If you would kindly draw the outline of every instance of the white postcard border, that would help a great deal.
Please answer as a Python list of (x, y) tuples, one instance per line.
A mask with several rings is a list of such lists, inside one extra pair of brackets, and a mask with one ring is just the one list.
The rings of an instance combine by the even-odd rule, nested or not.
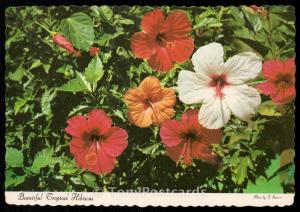
[(6, 203), (14, 205), (40, 205), (42, 206), (47, 205), (54, 206), (79, 205), (110, 206), (137, 206), (141, 207), (152, 206), (185, 206), (236, 206), (240, 207), (245, 206), (288, 206), (293, 204), (294, 200), (294, 193), (290, 194), (254, 193), (249, 194), (241, 193), (163, 193), (143, 193), (129, 192), (125, 193), (119, 192), (38, 192), (6, 191), (5, 194)]

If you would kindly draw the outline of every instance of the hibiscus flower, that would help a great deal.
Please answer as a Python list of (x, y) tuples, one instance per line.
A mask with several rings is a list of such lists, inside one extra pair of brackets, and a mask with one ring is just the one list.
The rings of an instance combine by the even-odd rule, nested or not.
[(269, 60), (265, 62), (264, 61), (262, 75), (268, 81), (257, 85), (256, 88), (266, 95), (269, 95), (274, 103), (283, 104), (287, 103), (291, 101), (295, 98), (296, 93), (295, 84), (295, 72), (296, 70), (294, 58), (290, 58), (285, 61), (275, 60)]
[(142, 32), (138, 32), (134, 34), (131, 40), (131, 48), (136, 57), (148, 60), (149, 64), (154, 70), (164, 72), (169, 71), (173, 66), (173, 62), (177, 62), (181, 63), (186, 61), (190, 56), (194, 48), (193, 39), (187, 35), (192, 31), (192, 24), (184, 12), (178, 11), (171, 12), (166, 18), (160, 9), (156, 9), (145, 14), (141, 22)]
[(261, 101), (260, 96), (256, 89), (245, 84), (246, 81), (256, 78), (261, 71), (262, 61), (257, 55), (251, 52), (245, 52), (234, 56), (224, 63), (223, 57), (224, 55), (223, 47), (218, 43), (211, 43), (200, 48), (192, 55), (192, 62), (194, 66), (195, 72), (184, 70), (180, 71), (178, 79), (179, 100), (187, 104), (203, 103), (202, 104), (199, 114), (199, 120), (200, 124), (209, 129), (215, 129), (223, 127), (229, 120), (232, 112), (237, 117), (243, 120), (247, 120), (251, 115), (255, 113), (257, 107)]
[(222, 131), (218, 129), (213, 130), (205, 128), (199, 124), (198, 117), (199, 110), (187, 110), (182, 116), (180, 121), (173, 120), (169, 120), (163, 123), (160, 130), (160, 134), (162, 141), (166, 147), (167, 155), (173, 160), (177, 163), (181, 161), (186, 165), (190, 165), (193, 158), (194, 159), (199, 159), (203, 161), (207, 162), (211, 164), (216, 164), (216, 160), (209, 147), (212, 144), (219, 143), (222, 138)]
[(76, 115), (67, 120), (68, 125), (65, 129), (65, 132), (72, 136), (72, 139), (69, 145), (71, 154), (74, 156), (77, 166), (81, 168), (86, 169), (92, 172), (97, 174), (104, 173), (110, 173), (114, 168), (116, 164), (116, 159), (124, 150), (127, 146), (128, 142), (127, 140), (128, 136), (127, 132), (125, 130), (118, 127), (112, 127), (112, 121), (106, 114), (103, 110), (98, 109), (94, 109), (86, 115), (88, 116)]
[(160, 124), (166, 120), (171, 119), (175, 112), (173, 108), (176, 102), (176, 98), (175, 91), (170, 88), (165, 88), (161, 87), (160, 82), (156, 77), (150, 77), (145, 78), (138, 87), (128, 90), (124, 96), (124, 99), (128, 107), (128, 113), (129, 121), (138, 126), (142, 128), (148, 127), (152, 124)]

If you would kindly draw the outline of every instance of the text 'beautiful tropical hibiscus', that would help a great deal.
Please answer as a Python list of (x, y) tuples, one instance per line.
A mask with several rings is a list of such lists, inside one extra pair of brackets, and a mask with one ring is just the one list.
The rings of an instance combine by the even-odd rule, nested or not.
[(202, 104), (199, 114), (199, 120), (200, 124), (209, 129), (215, 129), (223, 127), (229, 120), (232, 112), (234, 115), (243, 120), (247, 120), (251, 115), (255, 113), (257, 107), (261, 101), (260, 96), (256, 89), (245, 84), (246, 81), (256, 78), (261, 71), (262, 61), (257, 55), (251, 52), (245, 52), (234, 56), (224, 63), (224, 51), (222, 45), (218, 43), (211, 43), (200, 48), (192, 55), (192, 61), (194, 66), (195, 72), (184, 70), (180, 71), (178, 79), (179, 99), (186, 104), (202, 103)]
[(178, 163), (182, 160), (185, 165), (189, 165), (193, 159), (199, 159), (205, 162), (212, 164), (216, 164), (215, 156), (214, 156), (209, 148), (211, 144), (218, 143), (222, 140), (222, 131), (218, 129), (214, 130), (207, 129), (200, 125), (198, 120), (198, 116), (199, 110), (187, 110), (182, 116), (180, 121), (173, 120), (169, 120), (163, 123), (160, 130), (160, 134), (162, 141), (166, 147), (167, 155), (173, 160)]
[(134, 88), (127, 91), (124, 97), (124, 99), (128, 107), (128, 115), (129, 121), (142, 128), (150, 126), (152, 124), (160, 124), (166, 120), (171, 119), (175, 112), (173, 108), (176, 102), (176, 98), (175, 91), (170, 88), (165, 88), (161, 87), (160, 82), (157, 78), (151, 76), (144, 79), (137, 88)]
[(85, 169), (98, 174), (101, 173), (110, 173), (116, 165), (116, 159), (124, 150), (128, 144), (128, 135), (126, 131), (118, 127), (112, 127), (112, 120), (106, 114), (103, 110), (98, 109), (94, 109), (86, 116), (78, 115), (74, 116), (67, 120), (68, 125), (65, 131), (72, 136), (72, 140), (70, 143), (70, 151), (74, 157), (76, 161), (78, 167)]
[(263, 65), (263, 69), (262, 74), (264, 78), (268, 80), (268, 81), (257, 85), (256, 88), (260, 90), (263, 94), (271, 96), (272, 101), (278, 104), (283, 104), (287, 103), (291, 101), (295, 98), (296, 93), (295, 84), (295, 72), (296, 70), (294, 58), (291, 58), (285, 61), (276, 60), (272, 60), (266, 61)]
[(156, 10), (146, 13), (141, 22), (142, 32), (138, 32), (134, 34), (131, 40), (131, 48), (136, 57), (148, 60), (150, 66), (155, 70), (164, 72), (170, 70), (173, 66), (173, 62), (185, 62), (190, 56), (194, 48), (194, 43), (192, 38), (187, 35), (192, 31), (192, 24), (184, 12), (179, 11), (171, 12), (166, 18), (160, 9), (156, 9)]

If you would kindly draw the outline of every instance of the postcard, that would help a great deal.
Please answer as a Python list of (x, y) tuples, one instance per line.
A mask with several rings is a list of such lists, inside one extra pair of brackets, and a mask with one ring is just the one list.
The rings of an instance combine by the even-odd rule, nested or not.
[(5, 199), (8, 204), (21, 205), (108, 205), (131, 206), (284, 206), (293, 204), (295, 192), (294, 164), (295, 80), (295, 10), (293, 6), (252, 5), (230, 6), (111, 6), (105, 5), (75, 6), (11, 6), (6, 9), (5, 74), (6, 92), (5, 131)]

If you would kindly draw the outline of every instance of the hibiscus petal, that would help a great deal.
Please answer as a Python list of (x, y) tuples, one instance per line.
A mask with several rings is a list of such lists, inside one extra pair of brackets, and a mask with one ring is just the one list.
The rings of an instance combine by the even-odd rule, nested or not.
[(110, 129), (104, 134), (105, 140), (101, 141), (101, 148), (103, 148), (106, 153), (112, 157), (117, 157), (124, 151), (128, 144), (127, 138), (128, 140), (128, 135), (126, 131), (125, 130), (118, 127), (113, 127)]
[(149, 76), (144, 79), (139, 86), (139, 89), (143, 91), (143, 94), (145, 99), (147, 98), (152, 102), (159, 101), (163, 96), (162, 90), (159, 79), (158, 79), (155, 77)]
[(89, 145), (89, 143), (81, 139), (79, 139), (75, 138), (71, 140), (69, 144), (71, 154), (74, 155), (75, 155), (79, 152), (84, 149), (88, 149)]
[(185, 150), (186, 146), (184, 142), (179, 143), (178, 145), (169, 147), (166, 146), (166, 152), (169, 157), (174, 161), (177, 163), (179, 162), (182, 157), (183, 159), (183, 153)]
[(87, 127), (87, 121), (86, 117), (80, 115), (76, 115), (68, 119), (67, 122), (68, 126), (65, 128), (65, 132), (71, 135), (72, 136), (77, 138), (81, 138), (85, 131), (86, 131)]
[(171, 88), (162, 88), (162, 98), (156, 103), (154, 102), (155, 105), (162, 109), (168, 107), (173, 107), (175, 105), (176, 101), (176, 96), (175, 91)]
[(221, 73), (223, 70), (224, 61), (223, 56), (224, 58), (224, 53), (222, 45), (214, 42), (207, 45), (201, 47), (193, 54), (192, 58), (192, 62), (194, 66), (197, 76), (202, 79), (207, 79), (208, 76), (212, 73)]
[(88, 119), (88, 125), (89, 129), (97, 129), (100, 134), (104, 134), (110, 127), (111, 129), (112, 122), (111, 118), (107, 116), (107, 114), (102, 110), (98, 109), (94, 109), (87, 115)]
[(276, 85), (270, 82), (264, 82), (262, 83), (261, 83), (257, 85), (256, 84), (256, 88), (262, 92), (263, 94), (268, 95), (272, 95), (277, 93), (278, 91), (277, 87), (275, 86)]
[(138, 32), (134, 34), (131, 40), (131, 48), (135, 56), (142, 59), (149, 59), (151, 56), (153, 52), (152, 48), (153, 48), (151, 43), (149, 39), (147, 34), (143, 32)]
[(211, 99), (206, 99), (202, 104), (199, 114), (198, 118), (201, 125), (209, 129), (217, 129), (222, 127), (229, 121), (230, 117), (230, 111), (225, 103), (224, 99), (218, 98), (209, 98)]
[(146, 108), (145, 110), (145, 106), (141, 104), (138, 105), (129, 107), (128, 116), (129, 121), (139, 127), (144, 128), (148, 127), (152, 124), (152, 120), (153, 110), (150, 108)]
[(126, 93), (125, 92), (124, 99), (126, 103), (129, 107), (132, 106), (141, 105), (145, 99), (146, 98), (144, 92), (137, 88), (132, 88), (134, 89), (129, 89)]
[(188, 60), (192, 53), (194, 48), (194, 42), (192, 38), (187, 37), (187, 38), (176, 40), (170, 43), (170, 45), (167, 45), (167, 50), (172, 60), (177, 62), (182, 63)]
[(284, 69), (284, 64), (279, 60), (269, 60), (265, 62), (264, 61), (262, 68), (262, 76), (267, 79), (272, 80), (276, 80), (277, 76), (277, 74), (283, 71)]
[(209, 146), (204, 144), (200, 142), (192, 142), (191, 147), (191, 157), (197, 159), (199, 159), (205, 162), (209, 163), (213, 165), (215, 165), (217, 164), (215, 156), (214, 156), (209, 148)]
[(169, 88), (163, 88), (163, 92), (162, 90), (163, 96), (161, 100), (152, 104), (153, 115), (152, 116), (153, 124), (160, 124), (167, 120), (171, 119), (175, 113), (175, 111), (173, 108), (176, 102), (176, 97), (175, 92), (173, 89)]
[(97, 155), (98, 155), (98, 162), (93, 168), (95, 173), (99, 174), (100, 173), (110, 173), (115, 167), (116, 163), (116, 159), (114, 157), (110, 157), (103, 148), (100, 148)]
[(156, 50), (155, 48), (156, 53), (152, 55), (148, 61), (151, 68), (157, 71), (163, 72), (167, 72), (168, 71), (173, 67), (173, 63), (171, 58), (168, 52), (165, 47), (159, 47), (161, 46), (157, 47), (156, 46)]
[(154, 10), (149, 12), (144, 15), (142, 20), (141, 22), (141, 26), (144, 32), (151, 34), (151, 36), (156, 36), (156, 34), (158, 34), (164, 22), (165, 18), (165, 17), (161, 10), (160, 9), (156, 9)]
[(186, 129), (190, 129), (197, 130), (201, 127), (199, 123), (198, 117), (199, 111), (198, 109), (190, 109), (185, 112), (184, 113), (181, 118), (181, 122), (182, 122)]
[(296, 71), (295, 60), (295, 58), (291, 58), (287, 59), (284, 63), (284, 72), (289, 74), (293, 76), (294, 79), (296, 77), (294, 76)]
[(79, 139), (72, 139), (70, 143), (69, 144), (70, 151), (73, 156), (74, 156), (77, 166), (81, 168), (87, 169), (88, 167), (88, 166), (87, 162), (85, 158), (86, 154), (91, 151), (89, 151), (92, 144), (90, 144), (83, 140)]
[(291, 87), (287, 89), (285, 89), (277, 90), (279, 91), (275, 94), (271, 95), (272, 101), (278, 104), (285, 104), (290, 102), (294, 99), (296, 94), (296, 90), (295, 87)]
[(201, 142), (207, 144), (213, 144), (220, 143), (220, 142), (222, 139), (222, 131), (219, 129), (207, 129), (201, 126), (202, 130), (201, 128)]
[(170, 147), (179, 145), (182, 141), (181, 134), (182, 130), (185, 126), (181, 124), (181, 122), (174, 120), (167, 120), (169, 121), (164, 122), (161, 127), (160, 130), (160, 136), (165, 146)]
[(192, 24), (191, 22), (185, 13), (181, 11), (173, 11), (175, 12), (171, 12), (167, 17), (162, 27), (162, 32), (165, 33), (166, 38), (169, 40), (175, 40), (185, 38), (187, 34), (191, 32), (192, 30)]
[(190, 71), (182, 70), (179, 72), (178, 81), (179, 98), (183, 103), (188, 104), (190, 104), (201, 103), (204, 99), (212, 97), (214, 93), (213, 88), (208, 86), (208, 84), (209, 78), (201, 78), (196, 75), (196, 73)]
[(245, 52), (234, 56), (227, 61), (224, 66), (227, 73), (227, 79), (228, 83), (237, 85), (240, 84), (244, 83), (246, 81), (256, 78), (259, 74), (262, 68), (262, 59), (252, 52)]
[(229, 109), (231, 110), (234, 115), (243, 120), (247, 120), (251, 115), (255, 114), (256, 109), (261, 102), (261, 100), (260, 96), (258, 92), (255, 88), (247, 86), (248, 85), (240, 85), (238, 86), (226, 86), (223, 90), (223, 91), (225, 95), (225, 101)]

